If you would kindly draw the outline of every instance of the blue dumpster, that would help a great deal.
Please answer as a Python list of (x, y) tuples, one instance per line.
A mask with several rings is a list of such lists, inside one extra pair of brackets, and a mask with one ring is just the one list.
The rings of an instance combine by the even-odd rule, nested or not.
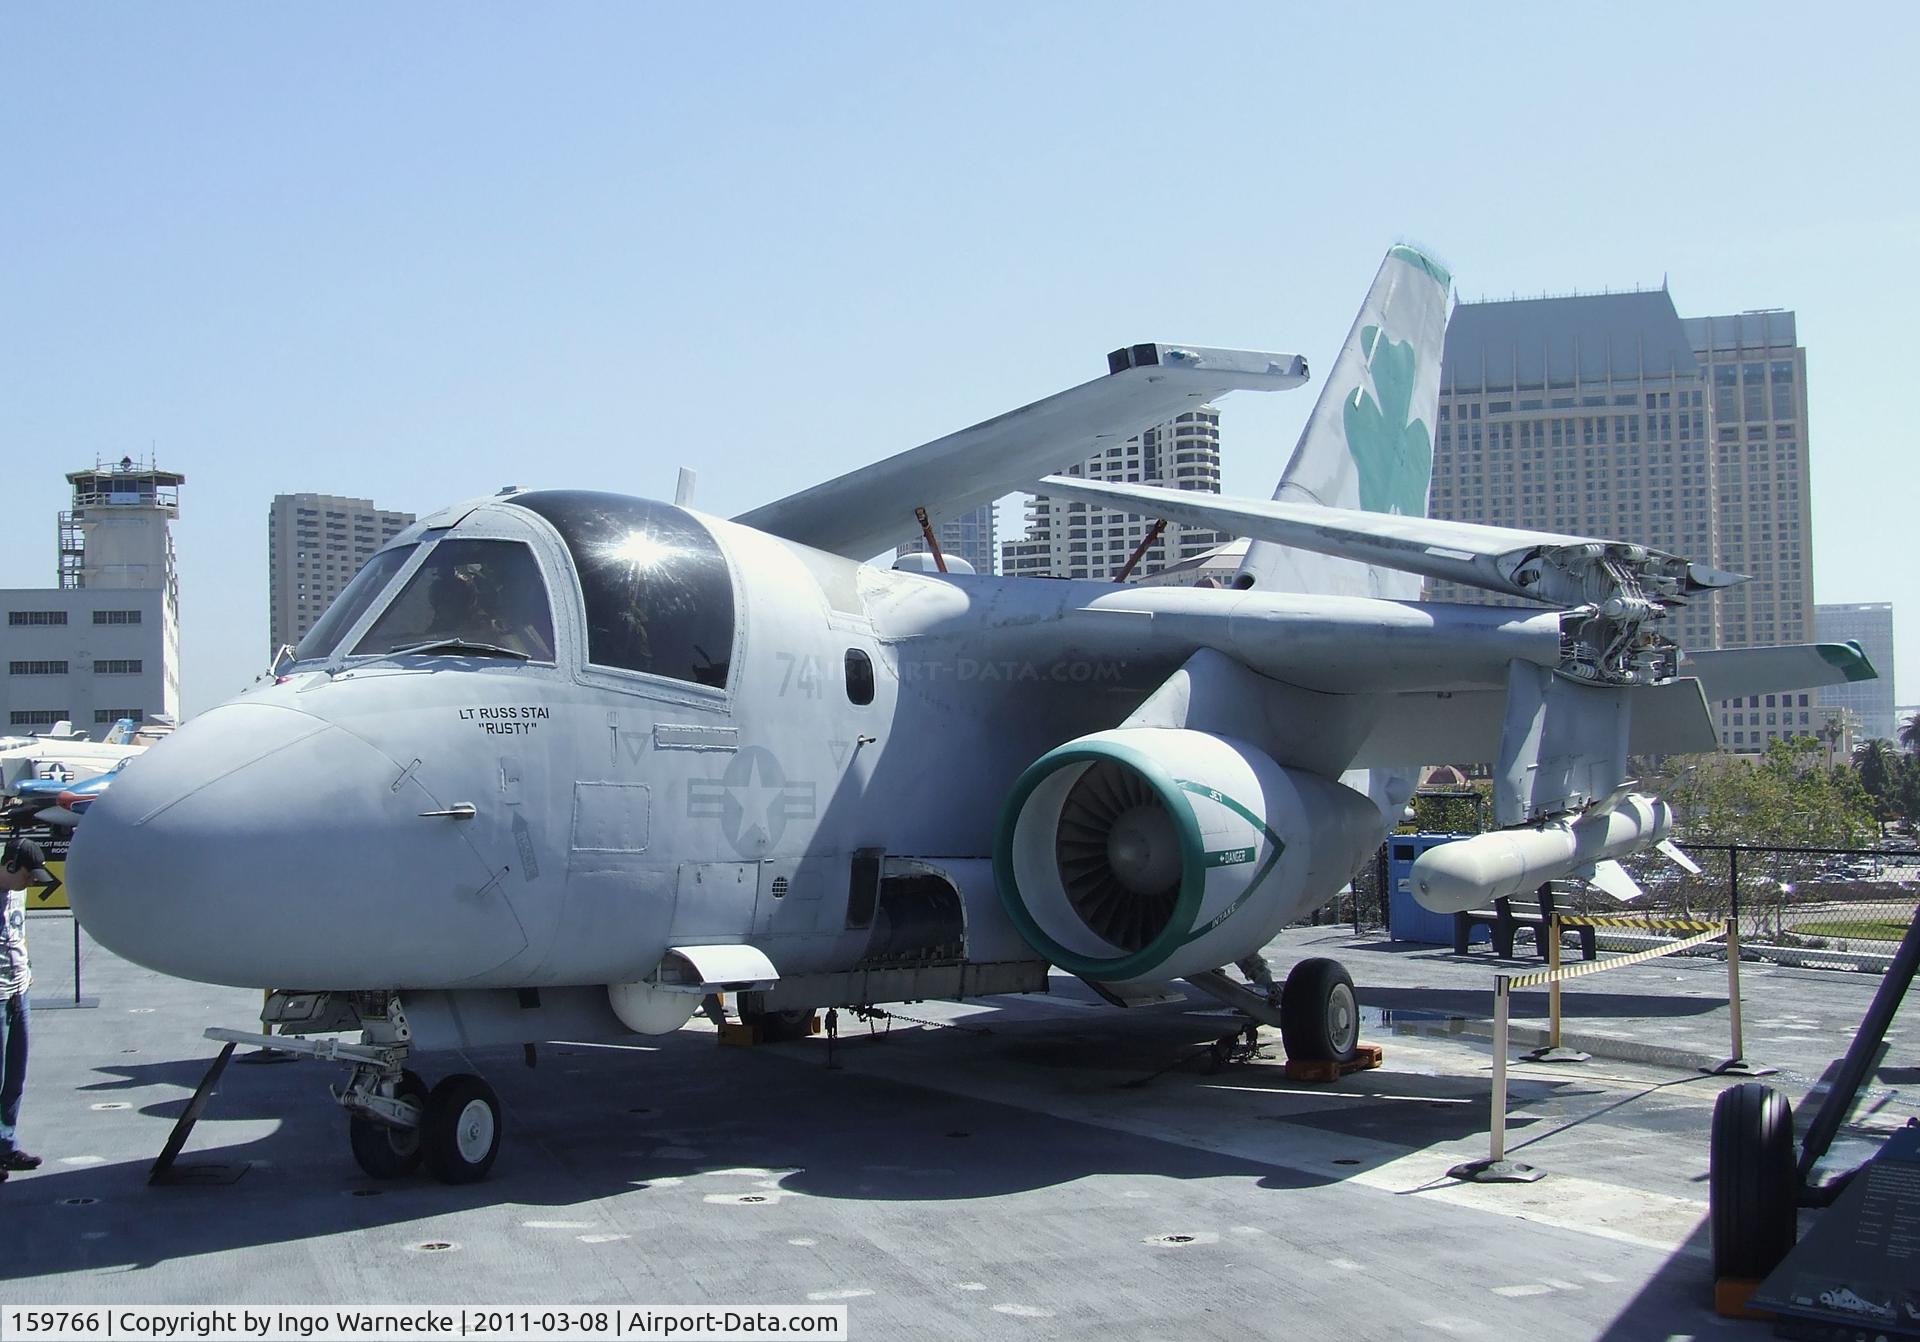
[[(1390, 886), (1389, 915), (1390, 940), (1451, 946), (1453, 942), (1453, 915), (1429, 911), (1418, 903), (1411, 891), (1408, 880), (1414, 861), (1427, 850), (1438, 845), (1473, 836), (1463, 833), (1423, 833), (1410, 835), (1398, 834), (1389, 836), (1388, 871)], [(1473, 940), (1489, 939), (1489, 930), (1481, 925), (1473, 929)]]

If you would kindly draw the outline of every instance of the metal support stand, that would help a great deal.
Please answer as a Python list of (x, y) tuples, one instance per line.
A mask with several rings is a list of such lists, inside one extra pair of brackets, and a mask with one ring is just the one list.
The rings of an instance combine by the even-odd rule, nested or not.
[(175, 1167), (175, 1161), (212, 1095), (236, 1047), (235, 1042), (226, 1042), (209, 1068), (174, 1127), (162, 1152), (150, 1169), (148, 1185), (228, 1184), (236, 1181), (249, 1168), (250, 1162), (235, 1164), (209, 1164)]
[(1150, 527), (1143, 538), (1122, 567), (1113, 577), (1114, 583), (1123, 583), (1147, 551), (1160, 537), (1167, 525), (1166, 519), (1157, 519)]
[(949, 572), (943, 552), (939, 544), (925, 507), (915, 506), (914, 515), (921, 529), (923, 537), (939, 571), (943, 574)]
[(1520, 1183), (1539, 1181), (1544, 1172), (1524, 1163), (1506, 1159), (1505, 1133), (1508, 1092), (1507, 1079), (1509, 1036), (1509, 980), (1502, 975), (1496, 981), (1493, 1051), (1493, 1086), (1489, 1157), (1485, 1160), (1466, 1162), (1449, 1169), (1449, 1177), (1465, 1181), (1497, 1183)]
[(34, 1011), (70, 1009), (93, 1009), (99, 1006), (98, 998), (83, 996), (81, 986), (81, 929), (76, 917), (69, 912), (69, 918), (72, 925), (74, 988), (71, 1000), (62, 999), (36, 1000), (33, 1004)]
[[(1263, 993), (1236, 982), (1219, 970), (1210, 970), (1187, 976), (1186, 982), (1226, 1005), (1239, 1011), (1256, 1021), (1279, 1029), (1283, 1023), (1277, 993)], [(1270, 971), (1267, 980), (1272, 981)]]

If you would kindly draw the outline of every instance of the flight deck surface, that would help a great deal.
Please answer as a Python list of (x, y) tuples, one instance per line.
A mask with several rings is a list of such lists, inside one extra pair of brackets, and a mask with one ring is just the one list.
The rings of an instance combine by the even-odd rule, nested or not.
[[(201, 1036), (208, 1025), (250, 1026), (260, 997), (156, 976), (88, 946), (83, 981), (94, 1010), (39, 1010), (20, 1142), (47, 1163), (0, 1186), (7, 1245), (0, 1284), (9, 1305), (846, 1305), (852, 1338), (1765, 1337), (1765, 1326), (1712, 1315), (1705, 1220), (1708, 1118), (1723, 1081), (1692, 1069), (1724, 1053), (1723, 965), (1673, 959), (1577, 981), (1567, 1031), (1597, 1055), (1589, 1064), (1513, 1068), (1509, 1154), (1549, 1172), (1535, 1185), (1461, 1185), (1446, 1169), (1486, 1154), (1492, 959), (1301, 928), (1270, 949), (1277, 972), (1306, 954), (1337, 954), (1353, 973), (1385, 1066), (1321, 1086), (1287, 1082), (1276, 1038), (1264, 1057), (1211, 1071), (1208, 1044), (1235, 1021), (1206, 998), (1121, 1012), (1059, 976), (1050, 996), (892, 1007), (908, 1019), (862, 1024), (842, 1012), (833, 1063), (825, 1041), (723, 1048), (706, 1022), (629, 1046), (543, 1045), (531, 1070), (516, 1049), (417, 1058), (429, 1080), (460, 1069), (484, 1073), (502, 1097), (506, 1138), (491, 1178), (473, 1186), (366, 1179), (348, 1152), (345, 1120), (325, 1091), (345, 1069), (309, 1061), (229, 1067), (181, 1161), (247, 1167), (234, 1183), (150, 1188), (145, 1173), (218, 1047)], [(1755, 966), (1748, 979), (1748, 1054), (1774, 1065), (1796, 1105), (1846, 1043), (1877, 978)], [(1899, 1035), (1863, 1106), (1867, 1127), (1887, 1128), (1920, 1109), (1911, 1047)], [(61, 919), (36, 918), (37, 1003), (72, 991)]]

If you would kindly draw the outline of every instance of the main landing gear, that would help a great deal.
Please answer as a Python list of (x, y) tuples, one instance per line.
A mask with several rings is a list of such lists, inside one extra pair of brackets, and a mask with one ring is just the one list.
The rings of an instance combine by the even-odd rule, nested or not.
[(1297, 1063), (1350, 1064), (1359, 1054), (1359, 1011), (1351, 977), (1340, 963), (1328, 958), (1310, 958), (1294, 965), (1283, 985), (1276, 982), (1263, 957), (1255, 954), (1236, 963), (1252, 986), (1243, 985), (1217, 970), (1191, 976), (1188, 982), (1259, 1022), (1280, 1027), (1287, 1060)]
[(1281, 1030), (1288, 1059), (1306, 1062), (1350, 1063), (1357, 1054), (1359, 1042), (1359, 1011), (1351, 977), (1340, 963), (1330, 958), (1311, 958), (1297, 963), (1287, 976), (1281, 996)]

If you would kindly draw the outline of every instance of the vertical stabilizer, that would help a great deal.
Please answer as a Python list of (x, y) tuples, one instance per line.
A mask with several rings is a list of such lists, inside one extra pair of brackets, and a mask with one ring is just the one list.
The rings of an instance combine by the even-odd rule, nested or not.
[[(1447, 270), (1411, 247), (1395, 246), (1389, 251), (1338, 356), (1275, 493), (1276, 500), (1417, 516), (1426, 515), (1450, 281)], [(1421, 577), (1254, 540), (1239, 571), (1236, 586), (1308, 593), (1418, 599)]]

